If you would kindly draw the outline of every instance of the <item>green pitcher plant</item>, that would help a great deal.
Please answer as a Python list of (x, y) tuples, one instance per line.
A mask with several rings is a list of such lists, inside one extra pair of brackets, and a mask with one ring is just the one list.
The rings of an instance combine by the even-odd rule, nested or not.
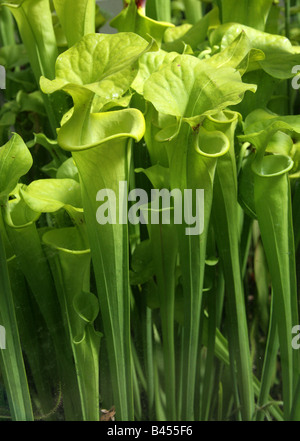
[[(300, 161), (299, 77), (300, 31), (299, 1), (169, 0), (123, 0), (115, 17), (109, 13), (110, 3), (86, 0), (0, 0), (0, 75), (0, 122), (0, 420), (26, 421), (276, 421), (300, 421), (300, 327), (299, 323)], [(107, 34), (102, 25), (107, 22), (114, 31)]]
[[(145, 84), (144, 91), (145, 99), (151, 102), (159, 112), (176, 117), (175, 124), (163, 128), (155, 137), (168, 140), (167, 153), (170, 172), (170, 189), (179, 189), (183, 191), (187, 188), (195, 190), (200, 188), (204, 190), (204, 231), (199, 232), (192, 240), (185, 233), (186, 224), (178, 226), (178, 237), (180, 261), (182, 269), (185, 306), (185, 314), (183, 336), (182, 371), (188, 371), (191, 375), (183, 377), (182, 390), (182, 417), (187, 418), (194, 415), (193, 404), (197, 359), (199, 327), (199, 318), (201, 309), (207, 230), (209, 222), (212, 200), (212, 190), (217, 160), (229, 150), (229, 140), (220, 130), (207, 130), (204, 123), (206, 115), (226, 107), (229, 103), (236, 104), (239, 100), (239, 94), (243, 93), (248, 89), (254, 91), (253, 86), (242, 83), (239, 76), (228, 68), (226, 83), (222, 84), (222, 77), (221, 72), (215, 77), (215, 70), (210, 69), (208, 64), (188, 55), (183, 55), (174, 59), (172, 63), (152, 74)], [(216, 81), (218, 85), (218, 95), (206, 99), (209, 87), (214, 87)], [(231, 81), (227, 83), (228, 75), (232, 73)], [(204, 84), (206, 88), (205, 95), (202, 96)]]
[(278, 278), (273, 287), (274, 317), (277, 325), (281, 355), (283, 375), (285, 379), (283, 383), (283, 394), (285, 395), (286, 415), (290, 415), (293, 398), (299, 371), (298, 355), (293, 352), (290, 342), (290, 335), (292, 327), (298, 322), (298, 306), (296, 290), (295, 250), (291, 209), (291, 194), (288, 173), (293, 168), (293, 162), (290, 156), (290, 143), (271, 143), (272, 138), (279, 131), (290, 133), (299, 132), (299, 119), (293, 116), (281, 117), (262, 110), (257, 110), (250, 114), (245, 123), (245, 134), (240, 138), (250, 140), (256, 148), (256, 153), (251, 165), (253, 176), (252, 200), (251, 204), (258, 220), (272, 279)]
[[(135, 34), (126, 33), (113, 36), (92, 34), (85, 37), (76, 45), (62, 55), (56, 65), (56, 77), (52, 82), (42, 78), (41, 85), (44, 92), (52, 93), (57, 90), (64, 90), (73, 97), (74, 107), (64, 121), (58, 133), (58, 142), (61, 147), (71, 152), (79, 171), (82, 193), (83, 205), (94, 268), (106, 337), (109, 348), (110, 365), (116, 382), (113, 386), (117, 411), (122, 419), (133, 419), (132, 373), (130, 341), (130, 298), (128, 272), (128, 234), (126, 222), (124, 222), (124, 203), (127, 193), (120, 194), (116, 202), (116, 212), (112, 215), (123, 221), (119, 224), (97, 220), (95, 213), (100, 217), (101, 211), (111, 208), (105, 202), (105, 195), (99, 197), (99, 192), (109, 190), (119, 193), (119, 181), (128, 182), (130, 163), (130, 139), (138, 140), (142, 138), (145, 128), (143, 115), (136, 109), (101, 111), (104, 107), (110, 105), (114, 107), (118, 105), (118, 100), (128, 89), (136, 74), (138, 57), (151, 48), (145, 40)], [(83, 47), (90, 63), (88, 72), (80, 61)], [(74, 57), (78, 59), (78, 65), (74, 66)], [(98, 207), (97, 201), (105, 203)], [(102, 64), (103, 57), (106, 57), (106, 63)], [(92, 183), (89, 176), (94, 176)], [(69, 70), (71, 64), (75, 69)], [(120, 61), (120, 50), (123, 56)]]

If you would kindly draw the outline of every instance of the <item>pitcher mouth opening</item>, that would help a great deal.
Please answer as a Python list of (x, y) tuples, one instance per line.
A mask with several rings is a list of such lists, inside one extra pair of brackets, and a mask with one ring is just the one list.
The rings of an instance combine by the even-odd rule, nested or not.
[(261, 177), (272, 177), (279, 176), (288, 172), (293, 168), (294, 164), (293, 160), (290, 157), (278, 154), (274, 154), (270, 155), (266, 155), (257, 164), (253, 161), (252, 168), (255, 173)]

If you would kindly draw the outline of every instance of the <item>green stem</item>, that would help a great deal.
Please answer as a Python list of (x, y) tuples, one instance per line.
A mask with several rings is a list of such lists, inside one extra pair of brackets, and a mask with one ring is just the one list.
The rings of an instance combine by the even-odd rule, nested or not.
[(166, 409), (166, 415), (168, 420), (172, 421), (176, 421), (176, 388), (175, 365), (174, 323), (175, 280), (175, 270), (177, 254), (177, 246), (174, 229), (170, 226), (160, 224), (158, 225), (151, 225), (150, 233), (152, 245), (153, 259), (155, 263), (157, 284), (160, 301), (164, 362), (166, 397), (167, 404)]
[(244, 218), (241, 236), (241, 263), (242, 277), (244, 278), (246, 273), (247, 265), (247, 260), (248, 258), (251, 245), (253, 219), (249, 217), (245, 212), (244, 214)]
[(277, 358), (279, 346), (278, 334), (274, 311), (274, 301), (272, 301), (271, 308), (269, 329), (268, 334), (267, 343), (265, 351), (265, 357), (263, 367), (260, 390), (258, 399), (257, 404), (258, 408), (258, 412), (256, 416), (256, 421), (263, 421), (264, 417), (264, 413), (260, 410), (269, 400), (269, 394), (271, 387), (273, 379), (274, 369)]
[(155, 342), (154, 351), (154, 386), (155, 408), (156, 420), (159, 421), (167, 421), (166, 417), (163, 400), (162, 395), (162, 390), (160, 382), (159, 364), (159, 353), (161, 348), (158, 346), (160, 346), (159, 342)]
[(8, 9), (4, 7), (3, 6), (0, 10), (0, 40), (1, 46), (6, 46), (15, 44), (15, 32), (14, 23), (12, 15)]
[(290, 39), (290, 14), (290, 0), (285, 0), (285, 34), (288, 39)]
[(197, 23), (202, 17), (202, 5), (201, 1), (197, 0), (184, 0), (186, 17), (188, 22), (188, 23), (193, 24)]
[(171, 22), (171, 0), (147, 0), (146, 8), (146, 12), (149, 17), (158, 21)]
[(146, 312), (146, 349), (147, 377), (147, 394), (148, 398), (149, 418), (154, 415), (154, 395), (155, 391), (154, 384), (154, 369), (153, 352), (152, 319), (152, 313), (151, 309), (147, 307)]
[[(53, 0), (56, 12), (61, 24), (67, 40), (69, 48), (77, 42), (85, 35), (91, 33), (95, 33), (95, 14), (96, 10), (95, 5), (95, 0)], [(69, 20), (71, 16), (73, 20)]]
[(146, 297), (148, 296), (148, 292), (152, 289), (153, 285), (147, 282), (143, 287), (142, 295), (141, 316), (140, 320), (142, 324), (142, 342), (144, 361), (144, 365), (146, 380), (147, 402), (149, 419), (152, 420), (155, 418), (154, 399), (155, 392), (154, 379), (154, 358), (153, 337), (153, 333), (152, 310), (147, 306)]
[(213, 289), (208, 294), (208, 309), (209, 313), (208, 320), (208, 331), (207, 350), (203, 383), (203, 388), (200, 403), (200, 421), (208, 421), (211, 408), (212, 395), (215, 376), (215, 362), (214, 358), (215, 352), (215, 338), (217, 326), (217, 303), (220, 298), (220, 292), (222, 292), (223, 284), (223, 279), (221, 275), (214, 284)]

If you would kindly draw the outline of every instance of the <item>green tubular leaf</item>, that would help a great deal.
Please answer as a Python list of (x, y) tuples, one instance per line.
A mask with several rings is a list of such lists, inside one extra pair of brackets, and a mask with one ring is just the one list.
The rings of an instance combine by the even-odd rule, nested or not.
[[(149, 230), (150, 240), (142, 242), (143, 246), (138, 246), (137, 250), (148, 251), (150, 244), (151, 257), (148, 274), (156, 275), (156, 287), (157, 301), (160, 309), (162, 328), (162, 347), (164, 363), (166, 399), (166, 415), (169, 420), (177, 421), (176, 396), (175, 342), (174, 329), (175, 305), (175, 284), (176, 280), (175, 273), (178, 249), (176, 237), (176, 231), (173, 224), (165, 225), (162, 221), (158, 224), (150, 224), (148, 228)], [(135, 172), (144, 172), (156, 189), (164, 189), (169, 188), (169, 169), (163, 167), (158, 164), (145, 170), (140, 168)], [(147, 213), (147, 216), (151, 216), (151, 208), (147, 205), (141, 209)], [(166, 210), (172, 210), (172, 207), (165, 207)]]
[[(47, 0), (29, 0), (19, 1), (15, 1), (5, 3), (10, 9), (17, 23), (23, 44), (25, 45), (28, 56), (35, 78), (37, 84), (39, 84), (40, 77), (43, 75), (51, 79), (55, 77), (55, 63), (58, 53), (55, 35), (52, 22), (52, 18), (49, 1)], [(44, 96), (44, 103), (54, 137), (55, 131), (59, 124), (59, 115), (65, 106), (64, 97), (59, 96), (53, 97)]]
[[(53, 344), (49, 333), (42, 318), (38, 307), (26, 283), (26, 281), (17, 261), (16, 255), (8, 260), (8, 267), (10, 280), (13, 296), (22, 349), (26, 357), (26, 363), (29, 368), (31, 383), (33, 378), (34, 387), (30, 391), (32, 395), (32, 401), (36, 404), (39, 415), (50, 415), (53, 407), (53, 392), (59, 382), (57, 368), (57, 360), (53, 351)], [(37, 412), (35, 412), (35, 419), (38, 418)]]
[[(5, 277), (7, 277), (6, 284), (6, 288), (3, 284), (3, 293), (1, 297), (3, 304), (0, 309), (7, 329), (7, 341), (10, 346), (9, 352), (1, 354), (1, 360), (3, 374), (7, 382), (7, 391), (11, 405), (11, 410), (13, 418), (17, 420), (32, 420), (33, 418), (27, 382), (21, 353), (17, 354), (22, 350), (18, 346), (18, 332), (13, 309), (13, 300), (10, 285), (7, 274), (0, 278), (5, 284)], [(5, 212), (10, 211), (7, 206), (18, 206), (20, 199), (18, 192), (15, 188), (20, 178), (27, 173), (32, 164), (32, 157), (27, 147), (19, 135), (13, 135), (10, 141), (0, 149), (0, 168), (1, 170), (0, 187), (2, 199), (5, 204)], [(24, 206), (17, 214), (19, 222), (30, 223), (37, 217)], [(15, 199), (7, 203), (8, 197), (12, 193), (17, 195)], [(1, 236), (6, 231), (1, 219)], [(3, 271), (6, 271), (6, 264), (2, 263), (1, 267)], [(18, 377), (14, 378), (16, 374), (15, 368), (18, 366)], [(11, 239), (9, 231), (7, 231), (9, 239)], [(19, 396), (15, 395), (18, 389)], [(7, 368), (10, 371), (8, 376)]]
[[(212, 290), (207, 294), (206, 302), (208, 313), (208, 320), (207, 330), (208, 334), (207, 339), (207, 354), (205, 362), (205, 370), (202, 389), (200, 405), (200, 420), (206, 421), (209, 420), (209, 416), (212, 404), (213, 398), (214, 385), (216, 380), (215, 350), (216, 346), (216, 338), (219, 320), (219, 311), (223, 309), (224, 285), (224, 279), (223, 274), (217, 275), (217, 272), (214, 266), (217, 262), (215, 261), (212, 265), (207, 267), (208, 272), (212, 279)], [(202, 333), (205, 325), (202, 320)]]
[(158, 295), (160, 300), (160, 307), (162, 326), (162, 333), (164, 361), (165, 382), (167, 406), (166, 407), (166, 415), (168, 420), (173, 421), (177, 421), (176, 408), (176, 388), (175, 355), (174, 320), (175, 286), (175, 272), (177, 257), (178, 246), (174, 229), (174, 225), (164, 225), (161, 223), (157, 225), (150, 225), (149, 229), (152, 248), (152, 253), (157, 284)]
[[(82, 121), (86, 114), (81, 115), (80, 106), (75, 106), (75, 110), (70, 120), (62, 126), (58, 134), (59, 144), (63, 147), (71, 150), (80, 175), (84, 211), (93, 261), (98, 289), (98, 293), (106, 338), (110, 349), (109, 354), (115, 400), (118, 418), (123, 420), (132, 419), (131, 361), (129, 331), (129, 295), (127, 235), (127, 225), (98, 225), (96, 218), (96, 214), (98, 207), (96, 196), (99, 190), (107, 188), (119, 193), (119, 181), (128, 181), (128, 138), (141, 139), (144, 132), (144, 119), (142, 113), (134, 109), (130, 109), (100, 114), (90, 114)], [(96, 130), (90, 130), (92, 126)]]
[[(276, 155), (282, 153), (284, 147), (284, 153), (289, 153), (290, 142), (284, 134), (300, 133), (300, 120), (299, 116), (279, 116), (263, 109), (257, 109), (249, 114), (245, 120), (244, 129), (245, 134), (238, 137), (241, 141), (247, 141), (252, 143), (257, 150), (256, 157), (256, 168), (258, 172), (259, 165), (263, 160), (265, 152), (274, 152)], [(281, 145), (276, 146), (276, 141), (281, 140)], [(283, 135), (285, 145), (283, 148), (282, 144)], [(267, 159), (265, 165), (271, 164)], [(272, 159), (269, 161), (277, 161), (276, 159)], [(276, 158), (273, 154), (272, 158)], [(250, 201), (250, 205), (254, 206)]]
[[(252, 385), (252, 371), (250, 359), (249, 341), (245, 306), (240, 258), (240, 243), (238, 219), (237, 186), (237, 175), (234, 145), (234, 136), (239, 117), (237, 113), (225, 111), (215, 115), (208, 116), (204, 122), (204, 127), (213, 131), (217, 129), (228, 138), (230, 146), (228, 152), (218, 160), (214, 185), (214, 194), (212, 216), (217, 245), (225, 278), (225, 289), (227, 297), (227, 311), (229, 323), (228, 327), (230, 335), (229, 346), (232, 357), (236, 364), (241, 406), (241, 413), (244, 420), (251, 420), (254, 410), (254, 397)], [(235, 368), (231, 366), (235, 377)]]
[(229, 143), (226, 137), (218, 132), (209, 133), (202, 127), (197, 135), (188, 125), (184, 123), (177, 138), (170, 142), (169, 150), (170, 176), (171, 188), (188, 189), (204, 189), (204, 230), (200, 235), (186, 236), (186, 224), (176, 226), (179, 246), (179, 252), (183, 283), (184, 303), (182, 366), (181, 388), (182, 400), (182, 413), (179, 418), (194, 419), (194, 398), (198, 347), (201, 306), (205, 264), (206, 244), (211, 207), (212, 199), (212, 190), (215, 168), (218, 157), (226, 153), (229, 147)]
[(170, 0), (165, 0), (167, 1), (162, 2), (158, 0), (149, 0), (151, 1), (146, 3), (146, 13), (153, 18), (155, 17), (157, 21), (161, 21), (170, 22), (171, 20), (171, 4)]
[(298, 180), (295, 185), (293, 196), (293, 228), (295, 232), (295, 247), (297, 253), (300, 241), (300, 181)]
[(193, 23), (191, 24), (198, 22), (202, 17), (202, 4), (197, 0), (184, 0), (185, 8), (185, 13), (188, 23)]
[[(215, 354), (218, 359), (228, 366), (230, 362), (228, 347), (228, 341), (223, 335), (217, 327), (216, 331), (215, 350)], [(205, 311), (203, 319), (203, 344), (206, 345), (208, 344), (208, 334), (209, 318), (207, 313)], [(271, 410), (271, 414), (277, 419), (275, 420), (283, 421), (283, 416), (281, 411), (276, 407), (272, 406)], [(257, 377), (253, 375), (253, 385), (254, 391), (256, 396), (259, 396), (260, 392), (261, 385)], [(268, 397), (269, 401), (272, 400), (271, 396)]]
[[(168, 167), (168, 158), (166, 149), (168, 142), (162, 143), (162, 139), (158, 139), (158, 135), (161, 134), (161, 125), (169, 127), (170, 123), (174, 128), (173, 124), (177, 120), (174, 118), (160, 118), (165, 116), (159, 114), (151, 103), (147, 103), (147, 109), (145, 113), (145, 117), (146, 129), (144, 137), (146, 143), (150, 158), (152, 164), (159, 164), (164, 167)], [(176, 126), (176, 132), (178, 131)]]
[[(91, 293), (83, 292), (76, 296), (73, 301), (73, 306), (78, 316), (82, 319), (84, 323), (93, 323), (96, 319), (98, 315), (99, 311), (99, 303), (97, 297)], [(82, 332), (77, 335), (83, 334)]]
[(255, 145), (257, 152), (251, 165), (253, 176), (253, 202), (260, 228), (272, 281), (274, 301), (274, 313), (278, 328), (279, 341), (282, 360), (284, 401), (285, 401), (285, 416), (288, 417), (292, 405), (295, 376), (298, 370), (297, 361), (297, 356), (293, 354), (289, 340), (292, 326), (298, 321), (297, 306), (297, 300), (295, 277), (295, 255), (291, 208), (291, 198), (288, 177), (288, 173), (293, 167), (293, 162), (290, 157), (282, 154), (282, 145), (278, 148), (271, 143), (273, 154), (264, 155), (270, 144), (270, 140), (274, 140), (274, 135), (278, 132), (299, 133), (299, 116), (279, 116), (259, 109), (249, 114), (245, 122), (245, 134), (242, 139), (247, 139)]
[[(286, 156), (290, 150), (291, 140), (292, 138), (279, 130), (285, 130), (292, 133), (292, 127), (278, 121), (274, 125), (270, 124), (269, 129), (267, 128), (256, 133), (249, 133), (249, 135), (241, 135), (239, 138), (244, 140), (247, 139), (252, 142), (257, 147), (259, 157), (263, 156), (264, 152), (272, 152), (278, 154), (282, 153)], [(244, 210), (251, 218), (256, 219), (256, 213), (254, 199), (254, 177), (252, 167), (253, 162), (256, 160), (256, 156), (254, 152), (251, 152), (243, 161), (242, 167), (239, 174), (238, 197), (239, 202)]]
[(9, 402), (10, 409), (13, 420), (20, 421), (33, 421), (33, 416), (31, 400), (28, 386), (27, 379), (20, 342), (18, 326), (15, 311), (15, 307), (11, 287), (7, 265), (3, 239), (3, 235), (2, 212), (0, 215), (0, 277), (0, 316), (1, 326), (4, 326), (6, 334), (6, 348), (0, 350), (0, 365)]
[(285, 133), (278, 131), (273, 135), (268, 144), (266, 150), (266, 152), (271, 153), (275, 153), (284, 155), (288, 156), (291, 155), (292, 150), (293, 146), (293, 141), (291, 137)]
[(265, 335), (267, 335), (268, 325), (270, 317), (269, 292), (269, 276), (267, 264), (264, 250), (260, 239), (256, 245), (254, 253), (254, 274), (256, 283), (257, 293), (257, 306), (259, 317), (259, 325), (263, 331)]
[(295, 392), (295, 396), (292, 409), (291, 416), (291, 421), (299, 421), (300, 415), (300, 404), (299, 399), (300, 385), (300, 381), (298, 378), (298, 382), (297, 387)]
[[(132, 411), (131, 380), (129, 326), (129, 295), (127, 235), (127, 225), (112, 224), (98, 225), (96, 218), (97, 207), (96, 196), (100, 189), (109, 189), (114, 191), (117, 196), (116, 218), (119, 218), (119, 181), (128, 181), (128, 171), (127, 158), (129, 154), (127, 140), (117, 139), (83, 151), (73, 152), (73, 156), (79, 171), (82, 188), (84, 210), (98, 290), (99, 301), (104, 324), (104, 330), (107, 342), (110, 348), (109, 354), (115, 400), (118, 418), (126, 420), (134, 417), (130, 415)], [(89, 179), (93, 175), (93, 180)]]
[[(290, 167), (291, 160), (286, 157), (265, 156), (260, 164), (258, 172), (254, 171), (254, 190), (255, 206), (272, 281), (274, 301), (274, 311), (277, 323), (280, 347), (283, 382), (284, 410), (285, 416), (289, 418), (293, 396), (293, 356), (290, 338), (292, 326), (296, 324), (292, 322), (292, 297), (290, 276), (289, 239), (289, 187), (287, 173)], [(277, 161), (274, 165), (274, 157)], [(255, 169), (255, 162), (252, 167)]]
[[(29, 208), (15, 191), (16, 198), (9, 202), (5, 209), (4, 217), (7, 225), (5, 229), (18, 264), (30, 288), (43, 317), (54, 343), (56, 357), (58, 361), (60, 378), (62, 382), (62, 388), (64, 392), (64, 409), (66, 420), (76, 420), (80, 418), (81, 412), (78, 404), (79, 396), (76, 395), (76, 389), (73, 389), (76, 384), (76, 375), (73, 364), (72, 354), (67, 343), (65, 331), (57, 304), (56, 292), (52, 277), (42, 247), (38, 231), (34, 222), (38, 214), (29, 209)], [(65, 391), (72, 389), (73, 393), (71, 398)]]
[(99, 312), (99, 305), (96, 296), (89, 292), (90, 264), (90, 250), (82, 249), (81, 238), (76, 228), (72, 227), (49, 231), (43, 235), (43, 241), (46, 246), (46, 250), (56, 285), (62, 314), (65, 319), (75, 363), (79, 391), (80, 395), (83, 420), (92, 421), (99, 421), (99, 386), (98, 382), (99, 374), (99, 355), (101, 334), (95, 331), (93, 323)]
[(264, 177), (273, 177), (280, 176), (285, 173), (289, 172), (293, 166), (293, 162), (291, 158), (287, 156), (276, 154), (278, 155), (268, 155), (262, 158), (262, 160), (258, 160), (254, 161), (252, 165), (252, 169), (257, 176)]
[(245, 2), (239, 2), (237, 3), (233, 0), (223, 0), (221, 8), (221, 19), (222, 23), (234, 22), (243, 24), (263, 31), (265, 27), (266, 22), (270, 9), (272, 5), (272, 0), (248, 0)]
[(15, 30), (14, 25), (13, 18), (10, 12), (7, 8), (1, 8), (0, 15), (0, 36), (1, 46), (4, 46), (15, 45)]
[[(214, 158), (216, 159), (228, 152), (230, 146), (228, 140), (221, 131), (215, 130), (207, 130), (204, 122), (204, 126), (200, 128), (199, 132), (199, 136), (197, 144), (195, 146), (195, 151), (203, 157), (210, 158)], [(212, 140), (214, 141), (212, 144)]]
[[(99, 146), (108, 142), (124, 138), (132, 138), (138, 141), (142, 138), (145, 128), (145, 123), (142, 113), (136, 109), (125, 109), (118, 111), (91, 114), (83, 122), (82, 106), (78, 107), (74, 112), (73, 117), (59, 130), (58, 137), (58, 141), (61, 147), (72, 152), (90, 149)], [(83, 126), (78, 124), (81, 122), (86, 124)]]
[(191, 238), (185, 234), (186, 224), (176, 226), (179, 248), (180, 262), (183, 280), (184, 302), (183, 345), (181, 367), (182, 372), (181, 376), (180, 393), (182, 404), (179, 418), (194, 419), (194, 399), (200, 320), (205, 263), (206, 244), (213, 192), (213, 185), (215, 169), (218, 158), (225, 154), (229, 148), (228, 138), (222, 133), (216, 130), (210, 132), (199, 125), (205, 118), (205, 113), (214, 113), (230, 104), (235, 104), (241, 101), (243, 93), (247, 90), (256, 91), (254, 86), (242, 84), (239, 74), (233, 68), (217, 69), (213, 68), (206, 63), (192, 56), (184, 55), (176, 57), (172, 63), (153, 73), (145, 83), (144, 92), (145, 99), (151, 102), (158, 112), (180, 118), (184, 117), (184, 122), (178, 125), (180, 129), (174, 130), (175, 136), (171, 136), (166, 147), (170, 172), (170, 189), (202, 189), (205, 195), (204, 200), (204, 232)]
[(79, 39), (85, 35), (90, 34), (95, 32), (95, 15), (96, 11), (95, 2), (92, 0), (66, 0), (54, 0), (54, 6), (65, 34), (69, 47), (73, 46)]
[(130, 0), (130, 2), (110, 23), (111, 26), (115, 28), (120, 32), (133, 32), (141, 36), (146, 39), (149, 39), (149, 36), (156, 40), (159, 45), (162, 40), (165, 30), (175, 25), (171, 23), (159, 21), (156, 21), (145, 16), (141, 8), (137, 8), (134, 0)]
[(55, 37), (52, 24), (51, 13), (48, 0), (28, 0), (16, 1), (4, 3), (9, 7), (17, 22), (23, 42), (26, 48), (37, 82), (39, 81), (40, 75), (45, 75), (51, 78), (54, 78), (54, 67), (56, 58), (58, 54), (57, 50)]
[[(41, 84), (43, 91), (51, 93), (61, 88), (72, 96), (74, 103), (74, 110), (67, 115), (58, 134), (58, 141), (60, 146), (72, 152), (80, 177), (83, 205), (95, 275), (105, 335), (107, 343), (115, 404), (118, 420), (133, 420), (133, 400), (130, 334), (130, 306), (128, 244), (128, 231), (126, 223), (100, 225), (95, 217), (98, 211), (97, 194), (102, 189), (110, 189), (117, 195), (116, 206), (116, 220), (125, 207), (120, 201), (126, 201), (126, 194), (119, 196), (119, 181), (128, 181), (130, 154), (130, 138), (140, 140), (144, 134), (145, 122), (142, 113), (135, 109), (127, 109), (106, 113), (91, 113), (95, 96), (98, 112), (102, 105), (111, 102), (115, 95), (120, 96), (127, 91), (137, 72), (138, 58), (153, 46), (137, 35), (127, 32), (114, 35), (87, 35), (73, 47), (59, 57), (56, 67), (57, 77), (52, 83), (43, 78)], [(87, 61), (89, 69), (85, 69)]]
[(9, 194), (13, 199), (9, 200), (5, 207), (3, 214), (5, 222), (9, 227), (16, 228), (21, 228), (32, 225), (40, 217), (40, 213), (38, 213), (30, 209), (30, 208), (20, 196), (20, 191), (23, 185), (22, 184), (18, 184), (14, 191)]
[[(269, 394), (272, 384), (274, 369), (275, 364), (276, 364), (279, 346), (278, 333), (276, 318), (274, 312), (274, 296), (272, 299), (271, 306), (269, 326), (266, 348), (266, 352), (261, 379), (261, 384), (257, 404), (259, 408), (266, 404), (269, 398)], [(258, 412), (256, 420), (260, 421), (263, 420), (264, 415), (263, 412)]]

